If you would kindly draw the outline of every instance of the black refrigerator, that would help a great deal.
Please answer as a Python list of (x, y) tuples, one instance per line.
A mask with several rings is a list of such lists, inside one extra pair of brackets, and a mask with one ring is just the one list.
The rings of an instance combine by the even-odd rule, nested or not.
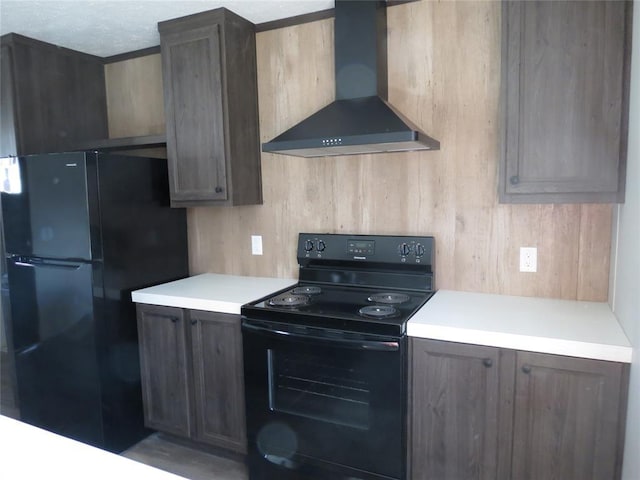
[(143, 421), (135, 307), (131, 300), (131, 290), (188, 276), (186, 216), (184, 209), (170, 209), (166, 160), (92, 152), (74, 152), (3, 159), (0, 164), (3, 221), (10, 302), (10, 346), (15, 366), (18, 404), (21, 421), (115, 452), (124, 450), (147, 434)]

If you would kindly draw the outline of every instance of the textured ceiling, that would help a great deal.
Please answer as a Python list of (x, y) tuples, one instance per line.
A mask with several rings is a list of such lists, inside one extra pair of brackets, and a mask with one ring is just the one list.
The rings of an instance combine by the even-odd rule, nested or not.
[(13, 32), (68, 48), (104, 57), (155, 46), (160, 43), (157, 27), (157, 22), (223, 6), (256, 24), (307, 13), (333, 8), (334, 0), (172, 0), (0, 0), (0, 35)]

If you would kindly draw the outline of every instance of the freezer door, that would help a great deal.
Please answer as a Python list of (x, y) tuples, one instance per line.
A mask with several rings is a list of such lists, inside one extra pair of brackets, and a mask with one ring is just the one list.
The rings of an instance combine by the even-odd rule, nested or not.
[(7, 259), (11, 299), (12, 326), (19, 405), (22, 420), (60, 434), (99, 446), (102, 440), (101, 400), (95, 330), (96, 326), (92, 281), (95, 269), (100, 267), (87, 263), (76, 263), (15, 257)]
[(4, 159), (2, 166), (7, 180), (11, 180), (2, 190), (2, 202), (6, 247), (8, 253), (50, 258), (88, 260), (92, 258), (90, 209), (93, 202), (88, 194), (87, 171), (87, 164), (84, 153), (66, 153), (62, 154), (38, 155), (21, 157), (17, 159)]

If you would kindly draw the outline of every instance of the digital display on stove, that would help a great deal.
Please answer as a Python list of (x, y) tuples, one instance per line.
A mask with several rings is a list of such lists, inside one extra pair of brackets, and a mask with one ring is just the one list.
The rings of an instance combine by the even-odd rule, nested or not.
[(371, 240), (347, 240), (347, 253), (354, 255), (373, 255), (374, 253), (375, 241)]

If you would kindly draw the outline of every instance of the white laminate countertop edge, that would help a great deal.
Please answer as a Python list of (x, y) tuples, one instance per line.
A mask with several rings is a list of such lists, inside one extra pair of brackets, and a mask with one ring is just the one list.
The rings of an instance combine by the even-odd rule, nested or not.
[(608, 305), (600, 302), (584, 302), (439, 290), (408, 322), (407, 335), (415, 337), (562, 355), (628, 363), (632, 360), (632, 349), (628, 339)]
[(206, 273), (138, 290), (132, 292), (132, 302), (198, 310), (202, 310), (233, 314), (240, 314), (242, 305), (253, 301), (294, 284), (297, 280), (279, 278), (240, 276)]

